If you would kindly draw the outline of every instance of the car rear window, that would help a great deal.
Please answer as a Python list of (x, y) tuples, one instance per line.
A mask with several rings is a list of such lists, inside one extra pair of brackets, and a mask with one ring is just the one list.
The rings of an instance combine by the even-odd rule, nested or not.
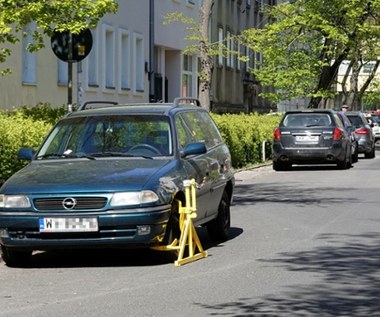
[(302, 113), (298, 113), (296, 114), (289, 114), (285, 116), (283, 121), (282, 124), (284, 127), (317, 127), (315, 126), (327, 127), (331, 125), (332, 121), (328, 113), (312, 113), (308, 114)]
[(350, 115), (346, 116), (348, 117), (353, 126), (358, 127), (363, 126), (364, 124), (362, 118), (359, 116)]

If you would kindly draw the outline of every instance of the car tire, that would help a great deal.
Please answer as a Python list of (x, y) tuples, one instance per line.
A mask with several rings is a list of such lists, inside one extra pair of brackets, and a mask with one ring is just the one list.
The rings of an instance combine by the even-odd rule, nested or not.
[(345, 170), (350, 168), (351, 166), (351, 155), (350, 153), (350, 157), (348, 160), (347, 156), (343, 161), (339, 161), (337, 164), (337, 167), (342, 170)]
[(371, 151), (372, 152), (366, 153), (365, 154), (365, 158), (375, 158), (375, 147), (374, 145)]
[(357, 146), (355, 152), (352, 156), (352, 163), (357, 163), (358, 161), (359, 152), (358, 154), (358, 148)]
[(272, 164), (273, 170), (278, 171), (286, 171), (291, 169), (291, 165), (290, 163), (286, 163), (275, 161), (273, 161), (273, 166)]
[(171, 212), (167, 225), (162, 245), (170, 245), (175, 239), (179, 240), (181, 235), (180, 224), (179, 205), (179, 201), (175, 198), (172, 204), (171, 211)]
[(211, 239), (218, 241), (222, 241), (227, 240), (230, 232), (231, 219), (230, 216), (230, 200), (228, 195), (226, 191), (223, 192), (222, 198), (219, 204), (217, 218), (207, 223), (206, 225), (208, 233)]
[(24, 250), (17, 250), (10, 248), (6, 247), (3, 245), (1, 245), (1, 256), (6, 265), (10, 267), (25, 267), (29, 265), (31, 259), (32, 251)]

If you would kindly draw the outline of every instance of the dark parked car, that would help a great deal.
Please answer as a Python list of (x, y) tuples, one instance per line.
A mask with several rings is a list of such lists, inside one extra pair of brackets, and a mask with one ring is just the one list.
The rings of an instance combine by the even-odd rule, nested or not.
[(355, 128), (352, 124), (351, 122), (346, 115), (346, 112), (340, 111), (338, 111), (337, 114), (339, 118), (342, 122), (345, 129), (350, 136), (351, 137), (352, 145), (352, 163), (356, 163), (358, 161), (359, 149), (359, 144), (357, 138), (355, 134)]
[(272, 157), (273, 161), (273, 169), (277, 171), (286, 170), (291, 168), (292, 164), (336, 164), (339, 168), (344, 169), (351, 167), (352, 161), (352, 141), (349, 133), (344, 127), (336, 112), (332, 110), (298, 110), (296, 111), (290, 111), (285, 113), (279, 125), (274, 131), (273, 153)]
[(0, 190), (0, 240), (3, 260), (10, 266), (27, 264), (33, 250), (45, 250), (61, 248), (114, 247), (148, 247), (169, 244), (180, 236), (179, 219), (179, 201), (185, 205), (184, 180), (195, 179), (197, 186), (197, 215), (193, 224), (206, 226), (210, 237), (219, 240), (227, 239), (230, 228), (230, 207), (234, 186), (234, 175), (232, 170), (230, 153), (210, 115), (199, 105), (199, 101), (189, 98), (181, 98), (170, 104), (154, 104), (122, 105), (80, 110), (67, 115), (52, 130), (36, 153), (29, 149), (21, 149), (20, 158), (31, 159), (30, 164), (7, 180)]
[(368, 121), (362, 112), (346, 112), (346, 115), (351, 122), (355, 129), (355, 135), (359, 145), (359, 153), (364, 153), (366, 158), (375, 158), (375, 137), (373, 133), (372, 129)]

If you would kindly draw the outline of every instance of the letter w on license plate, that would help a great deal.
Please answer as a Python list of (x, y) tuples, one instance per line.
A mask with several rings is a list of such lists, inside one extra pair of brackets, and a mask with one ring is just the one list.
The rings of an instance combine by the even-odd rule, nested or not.
[(97, 218), (39, 218), (39, 231), (48, 233), (55, 232), (93, 232), (98, 231), (98, 225)]

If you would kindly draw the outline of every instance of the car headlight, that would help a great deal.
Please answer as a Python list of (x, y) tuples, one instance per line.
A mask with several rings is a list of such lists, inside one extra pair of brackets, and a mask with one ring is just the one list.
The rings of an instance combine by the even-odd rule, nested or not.
[(110, 205), (113, 206), (124, 206), (135, 205), (151, 203), (155, 202), (159, 199), (157, 195), (152, 191), (141, 191), (139, 192), (124, 192), (114, 193), (111, 199)]
[(3, 208), (26, 208), (31, 207), (31, 205), (28, 197), (24, 195), (0, 195), (0, 207)]

